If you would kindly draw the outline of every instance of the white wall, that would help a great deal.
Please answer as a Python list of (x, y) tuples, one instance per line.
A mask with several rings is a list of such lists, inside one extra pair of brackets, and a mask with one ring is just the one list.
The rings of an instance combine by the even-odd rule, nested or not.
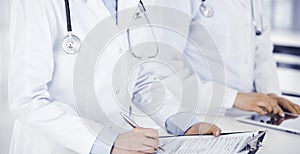
[(7, 79), (8, 63), (9, 55), (8, 34), (8, 30), (9, 12), (8, 7), (9, 9), (9, 0), (0, 0), (0, 154), (7, 154), (9, 150), (9, 147), (11, 135), (13, 124), (13, 118), (8, 108), (7, 93)]
[(300, 31), (300, 20), (299, 15), (300, 17), (300, 11), (299, 9), (300, 5), (300, 1), (298, 0), (264, 0), (261, 2), (265, 2), (262, 4), (266, 7), (263, 8), (264, 13), (269, 17), (271, 22), (273, 25), (273, 29)]

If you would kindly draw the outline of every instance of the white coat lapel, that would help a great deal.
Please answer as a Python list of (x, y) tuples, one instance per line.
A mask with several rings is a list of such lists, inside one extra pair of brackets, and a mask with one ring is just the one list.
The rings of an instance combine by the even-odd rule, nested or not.
[(109, 11), (102, 1), (103, 0), (87, 0), (87, 5), (93, 12), (98, 19), (101, 20), (105, 19), (107, 17), (111, 16), (110, 12)]
[(119, 0), (119, 10), (122, 10), (132, 8), (136, 8), (138, 6), (139, 0)]

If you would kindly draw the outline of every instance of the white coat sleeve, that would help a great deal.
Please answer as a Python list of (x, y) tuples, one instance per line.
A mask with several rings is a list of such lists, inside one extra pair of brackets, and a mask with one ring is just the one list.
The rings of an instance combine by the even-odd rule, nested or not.
[(10, 109), (16, 116), (17, 120), (24, 124), (29, 126), (34, 130), (48, 137), (63, 146), (79, 153), (89, 153), (98, 135), (101, 136), (101, 130), (105, 130), (101, 124), (90, 121), (90, 124), (94, 127), (88, 127), (86, 122), (89, 120), (83, 120), (72, 107), (62, 102), (51, 100), (51, 94), (48, 90), (48, 84), (52, 82), (53, 70), (55, 69), (53, 55), (53, 43), (55, 39), (55, 31), (56, 19), (54, 13), (54, 9), (50, 2), (45, 0), (13, 0), (11, 8), (10, 37), (11, 49), (11, 59), (9, 81), (9, 93)]
[(276, 63), (274, 59), (273, 52), (273, 45), (271, 41), (270, 35), (271, 31), (271, 25), (265, 20), (264, 24), (265, 22), (264, 30), (261, 35), (256, 37), (255, 59), (254, 82), (256, 89), (257, 92), (266, 93), (273, 93), (281, 96), (281, 92), (276, 68)]
[(132, 102), (142, 111), (149, 116), (160, 126), (165, 129), (170, 133), (177, 135), (183, 135), (185, 131), (195, 123), (199, 122), (196, 117), (194, 112), (189, 112), (182, 107), (183, 105), (179, 98), (179, 96), (174, 94), (174, 89), (177, 85), (174, 79), (174, 75), (170, 75), (169, 70), (163, 67), (158, 64), (153, 64), (147, 65), (141, 65), (137, 75), (136, 73), (137, 79), (134, 83), (132, 90)]

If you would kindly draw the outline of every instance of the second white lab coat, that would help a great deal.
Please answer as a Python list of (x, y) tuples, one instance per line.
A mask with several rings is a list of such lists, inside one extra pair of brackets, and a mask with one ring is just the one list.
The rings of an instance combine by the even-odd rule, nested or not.
[[(252, 18), (251, 1), (233, 0), (227, 1), (215, 0), (211, 0), (206, 3), (213, 8), (215, 12), (212, 18), (204, 17), (199, 10), (195, 17), (202, 25), (204, 25), (214, 38), (219, 48), (219, 51), (223, 61), (225, 72), (225, 85), (232, 90), (239, 92), (246, 92), (273, 93), (281, 95), (278, 78), (276, 71), (276, 64), (273, 55), (273, 45), (270, 38), (271, 26), (264, 18), (262, 35), (256, 36)], [(210, 80), (211, 76), (205, 71), (205, 67), (201, 63), (201, 56), (193, 54), (193, 49), (188, 45), (185, 53), (193, 63), (198, 74), (203, 80)], [(259, 19), (260, 19), (258, 7), (254, 7), (254, 12), (256, 15), (256, 23), (260, 23)], [(232, 107), (234, 99), (230, 102), (225, 102), (224, 107)], [(225, 95), (224, 98), (231, 97), (234, 93)], [(190, 38), (196, 38), (192, 32), (191, 33)]]
[[(201, 1), (193, 0), (189, 1), (184, 4), (170, 0), (164, 0), (163, 2), (166, 7), (171, 7), (184, 12), (195, 20), (191, 20), (188, 36), (188, 41), (180, 40), (175, 33), (162, 32), (165, 42), (178, 48), (184, 50), (184, 54), (188, 59), (194, 70), (201, 79), (198, 83), (199, 91), (198, 96), (199, 100), (198, 103), (200, 107), (198, 112), (206, 113), (208, 108), (232, 108), (238, 92), (247, 92), (274, 93), (281, 96), (278, 78), (276, 70), (276, 64), (273, 55), (273, 45), (270, 38), (270, 34), (271, 28), (269, 23), (264, 18), (262, 35), (258, 36), (255, 35), (254, 27), (251, 13), (251, 1), (233, 0), (224, 1), (222, 0), (209, 0), (205, 3), (214, 9), (214, 15), (211, 17), (204, 17), (199, 10)], [(209, 48), (214, 44), (219, 49), (209, 52), (204, 52), (204, 48)], [(259, 10), (255, 6), (256, 22), (259, 23), (260, 16), (258, 14)], [(208, 32), (213, 40), (203, 38), (206, 37)], [(168, 14), (164, 16), (167, 21), (172, 14)], [(214, 98), (220, 98), (218, 103)], [(198, 49), (194, 43), (198, 42)], [(195, 111), (195, 109), (191, 108), (189, 109)], [(219, 112), (218, 109), (213, 112)]]

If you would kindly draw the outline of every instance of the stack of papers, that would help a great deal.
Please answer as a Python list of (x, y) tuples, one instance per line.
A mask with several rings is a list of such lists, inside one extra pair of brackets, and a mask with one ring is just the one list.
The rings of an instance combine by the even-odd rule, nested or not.
[(177, 154), (200, 154), (204, 153), (215, 154), (221, 154), (219, 153), (225, 154), (242, 153), (249, 152), (247, 151), (242, 151), (242, 149), (244, 149), (247, 144), (249, 140), (258, 134), (258, 132), (245, 132), (243, 133), (238, 133), (222, 135), (218, 137), (215, 137), (211, 135), (200, 135), (184, 136), (164, 137), (160, 138), (160, 142), (161, 146), (165, 151), (159, 151), (158, 154), (168, 153)]

